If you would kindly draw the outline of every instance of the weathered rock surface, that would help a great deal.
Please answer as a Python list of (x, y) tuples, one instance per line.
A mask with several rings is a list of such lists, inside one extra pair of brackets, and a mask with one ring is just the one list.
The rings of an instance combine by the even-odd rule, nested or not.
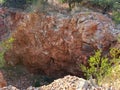
[[(31, 86), (26, 89), (23, 90), (119, 90), (119, 85), (115, 86), (117, 85), (111, 86), (106, 86), (102, 87), (104, 86), (100, 87), (98, 86), (94, 83), (93, 82), (92, 78), (91, 80), (87, 80), (74, 76), (66, 75), (68, 76), (66, 76), (63, 78), (58, 79), (53, 81), (51, 84), (42, 86), (40, 87), (33, 87)], [(16, 87), (10, 85), (2, 88), (0, 88), (0, 90), (21, 90), (16, 88)], [(118, 82), (117, 84), (119, 84)]]
[(5, 80), (1, 71), (0, 72), (0, 88), (5, 87), (7, 84)]
[(39, 90), (86, 90), (92, 88), (93, 88), (92, 85), (85, 80), (81, 78), (79, 78), (75, 76), (67, 76), (61, 79), (56, 80), (50, 84), (49, 85), (40, 87)]
[(6, 15), (7, 13), (7, 11), (3, 8), (0, 7), (0, 41), (4, 40), (6, 38), (10, 35), (9, 25), (7, 20), (8, 20)]
[(58, 79), (51, 83), (52, 84), (42, 86), (37, 88), (31, 86), (28, 88), (26, 89), (29, 90), (116, 90), (118, 89), (111, 88), (112, 86), (111, 87), (107, 87), (106, 89), (106, 87), (102, 87), (98, 86), (94, 83), (93, 83), (92, 79), (90, 80), (86, 80), (75, 76), (71, 76), (69, 75), (67, 76), (66, 76), (63, 78)]
[(17, 13), (17, 14), (13, 13), (12, 17), (14, 28), (12, 28), (16, 30), (15, 36), (14, 34), (15, 41), (14, 41), (12, 49), (5, 53), (5, 59), (7, 63), (7, 64), (14, 65), (22, 63), (23, 64), (27, 67), (30, 72), (39, 73), (45, 74), (51, 76), (62, 76), (68, 74), (80, 76), (82, 76), (82, 74), (79, 66), (80, 64), (81, 63), (87, 65), (87, 61), (90, 55), (94, 53), (95, 50), (100, 49), (106, 52), (116, 40), (115, 40), (113, 35), (112, 32), (114, 29), (114, 25), (110, 19), (103, 15), (98, 13), (92, 12), (82, 12), (80, 13), (76, 13), (72, 15), (65, 15), (58, 13), (54, 15), (54, 14), (50, 13), (46, 15), (41, 13), (26, 13), (21, 14)]
[(18, 89), (15, 87), (11, 85), (9, 85), (9, 86), (1, 88), (0, 89), (1, 90), (21, 90), (19, 89)]

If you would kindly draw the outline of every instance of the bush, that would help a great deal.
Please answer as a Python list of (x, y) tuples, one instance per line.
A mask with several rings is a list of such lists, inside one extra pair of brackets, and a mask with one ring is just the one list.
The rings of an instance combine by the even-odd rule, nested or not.
[(60, 3), (66, 3), (68, 1), (66, 0), (59, 0)]
[(114, 66), (119, 63), (120, 59), (120, 49), (118, 48), (112, 48), (110, 51), (111, 60), (109, 61), (111, 61), (111, 65), (115, 65)]
[(120, 60), (120, 49), (116, 48), (112, 48), (110, 51), (111, 59), (109, 60), (110, 59), (106, 56), (104, 56), (103, 58), (102, 53), (101, 51), (97, 51), (96, 50), (95, 55), (91, 56), (89, 60), (88, 61), (89, 66), (80, 65), (81, 68), (84, 73), (84, 74), (88, 80), (91, 76), (96, 79), (98, 84), (99, 84), (103, 77), (105, 77), (105, 75), (109, 74), (111, 72), (113, 65), (116, 65)]
[(113, 85), (115, 88), (113, 89), (117, 90), (120, 90), (120, 49), (116, 48), (112, 48), (110, 52), (111, 58), (112, 56), (111, 63), (114, 63), (112, 64), (112, 68), (110, 72), (111, 73), (109, 73), (104, 77), (103, 78), (100, 83), (100, 85), (104, 86), (106, 84), (109, 86)]
[(1, 49), (0, 52), (0, 68), (4, 66), (5, 62), (4, 57), (4, 53), (12, 47), (12, 44), (14, 40), (14, 38), (10, 37), (10, 38), (6, 40), (1, 43), (0, 44)]
[(119, 57), (120, 53), (120, 49), (118, 48), (113, 48), (110, 50), (110, 54), (113, 59), (119, 58), (120, 56)]
[[(120, 23), (120, 1), (118, 0), (88, 0), (92, 5), (101, 9), (103, 14), (109, 14), (109, 12), (112, 12), (112, 16), (113, 20), (117, 23)], [(94, 9), (94, 8), (93, 7), (93, 9)]]
[(113, 19), (115, 22), (115, 23), (119, 24), (120, 22), (120, 12), (114, 11), (113, 12)]
[[(112, 12), (113, 13), (112, 17), (113, 19), (116, 23), (120, 23), (120, 0), (85, 0), (87, 1), (81, 0), (58, 0), (61, 1), (63, 3), (67, 2), (69, 4), (69, 8), (72, 9), (75, 5), (72, 4), (77, 3), (82, 3), (80, 4), (88, 7), (88, 8), (92, 7), (94, 10), (94, 8), (98, 8), (98, 10), (102, 10), (102, 13), (105, 14), (109, 14), (109, 12)], [(83, 3), (84, 2), (86, 3)]]
[(0, 0), (0, 4), (3, 4), (4, 2), (4, 0)]
[(97, 51), (96, 53), (95, 51), (95, 55), (90, 57), (89, 61), (88, 59), (89, 67), (87, 67), (83, 65), (81, 65), (81, 68), (83, 72), (84, 72), (87, 79), (88, 79), (92, 76), (93, 77), (97, 80), (97, 83), (99, 83), (103, 76), (107, 74), (110, 70), (111, 66), (109, 62), (107, 57), (101, 57), (101, 51)]
[(10, 7), (19, 9), (23, 9), (24, 10), (31, 5), (33, 5), (34, 3), (34, 5), (38, 4), (39, 1), (39, 3), (45, 1), (43, 0), (2, 0), (3, 5), (6, 7)]
[(4, 52), (0, 52), (0, 68), (4, 66), (5, 61), (4, 60)]

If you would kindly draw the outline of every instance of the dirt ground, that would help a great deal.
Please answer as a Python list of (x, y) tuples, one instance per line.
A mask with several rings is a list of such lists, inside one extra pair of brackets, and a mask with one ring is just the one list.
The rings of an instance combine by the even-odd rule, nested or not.
[(46, 85), (53, 81), (55, 79), (45, 76), (38, 74), (40, 75), (35, 75), (30, 73), (22, 66), (16, 66), (14, 67), (4, 67), (0, 68), (0, 72), (1, 70), (3, 74), (6, 81), (7, 81), (7, 85), (12, 85), (20, 89), (20, 90), (24, 90), (29, 87), (31, 86), (38, 87), (44, 85)]

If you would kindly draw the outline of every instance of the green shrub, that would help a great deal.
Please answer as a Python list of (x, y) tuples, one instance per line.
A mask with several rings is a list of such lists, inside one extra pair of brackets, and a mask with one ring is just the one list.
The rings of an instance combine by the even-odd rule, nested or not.
[(89, 66), (80, 65), (81, 68), (84, 73), (84, 74), (88, 80), (91, 76), (94, 77), (96, 79), (98, 84), (99, 84), (103, 77), (111, 72), (113, 66), (114, 66), (120, 63), (120, 49), (118, 48), (112, 48), (110, 51), (110, 53), (111, 59), (107, 58), (109, 57), (104, 56), (103, 58), (102, 53), (101, 51), (97, 51), (96, 50), (95, 55), (91, 56), (89, 60), (88, 61)]
[(113, 60), (114, 59), (120, 58), (119, 54), (120, 56), (120, 49), (118, 48), (113, 48), (110, 50), (110, 54)]
[(112, 17), (116, 24), (117, 22), (117, 24), (120, 23), (120, 0), (87, 0), (94, 6), (95, 4), (96, 7), (100, 7), (100, 8), (102, 11), (102, 13), (107, 13), (108, 15), (108, 12), (112, 12), (113, 16), (112, 14)]
[(120, 22), (120, 12), (114, 11), (113, 12), (113, 19), (115, 22), (115, 23), (119, 24)]
[(4, 58), (4, 52), (0, 52), (0, 68), (4, 66), (5, 63)]
[(68, 1), (66, 0), (59, 0), (60, 3), (66, 3)]
[(0, 4), (3, 4), (5, 1), (6, 0), (0, 0)]
[(118, 42), (120, 42), (120, 34), (118, 34), (117, 39)]
[(4, 57), (5, 50), (6, 51), (12, 47), (12, 44), (14, 40), (14, 38), (10, 37), (10, 38), (6, 40), (1, 42), (0, 45), (1, 48), (0, 53), (0, 68), (4, 66), (5, 62)]
[(120, 63), (120, 49), (118, 48), (112, 48), (110, 51), (111, 60), (110, 61), (111, 65), (115, 66), (116, 65)]
[(112, 48), (110, 52), (110, 54), (112, 58), (111, 59), (110, 58), (112, 67), (110, 72), (111, 73), (109, 73), (104, 77), (103, 78), (100, 83), (100, 85), (105, 85), (106, 84), (110, 86), (111, 85), (115, 85), (116, 89), (114, 90), (119, 90), (120, 86), (119, 88), (120, 82), (119, 83), (120, 79), (120, 48)]
[(12, 46), (12, 42), (13, 44), (14, 39), (15, 38), (11, 37), (1, 43), (1, 47), (2, 46), (4, 50), (7, 50), (11, 48)]
[(98, 85), (101, 80), (103, 76), (104, 77), (111, 69), (111, 64), (109, 62), (107, 57), (101, 57), (101, 53), (103, 53), (101, 51), (97, 51), (96, 50), (95, 55), (91, 56), (89, 60), (88, 59), (89, 67), (82, 65), (80, 65), (81, 68), (84, 73), (84, 74), (88, 80), (92, 75), (93, 78), (94, 76), (95, 80), (96, 78)]

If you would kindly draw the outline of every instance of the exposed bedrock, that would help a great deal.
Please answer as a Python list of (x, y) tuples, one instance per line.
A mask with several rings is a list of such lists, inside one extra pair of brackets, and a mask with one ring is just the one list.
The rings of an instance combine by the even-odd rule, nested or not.
[(14, 41), (12, 49), (8, 51), (5, 53), (5, 57), (6, 63), (11, 65), (15, 65), (20, 63), (27, 67), (30, 72), (36, 73), (40, 73), (45, 74), (51, 76), (62, 76), (68, 74), (80, 76), (82, 75), (81, 70), (79, 65), (82, 63), (83, 64), (87, 65), (87, 61), (89, 57), (89, 56), (93, 54), (95, 50), (100, 49), (104, 51), (102, 52), (107, 52), (111, 46), (115, 43), (116, 40), (113, 33), (114, 31), (114, 25), (112, 22), (112, 20), (101, 14), (93, 12), (82, 12), (80, 13), (76, 13), (72, 15), (55, 14), (55, 15), (51, 14), (47, 14), (47, 15), (40, 13), (27, 13), (19, 14), (19, 13), (12, 15), (12, 19), (14, 28), (16, 31), (14, 34), (15, 41)]

